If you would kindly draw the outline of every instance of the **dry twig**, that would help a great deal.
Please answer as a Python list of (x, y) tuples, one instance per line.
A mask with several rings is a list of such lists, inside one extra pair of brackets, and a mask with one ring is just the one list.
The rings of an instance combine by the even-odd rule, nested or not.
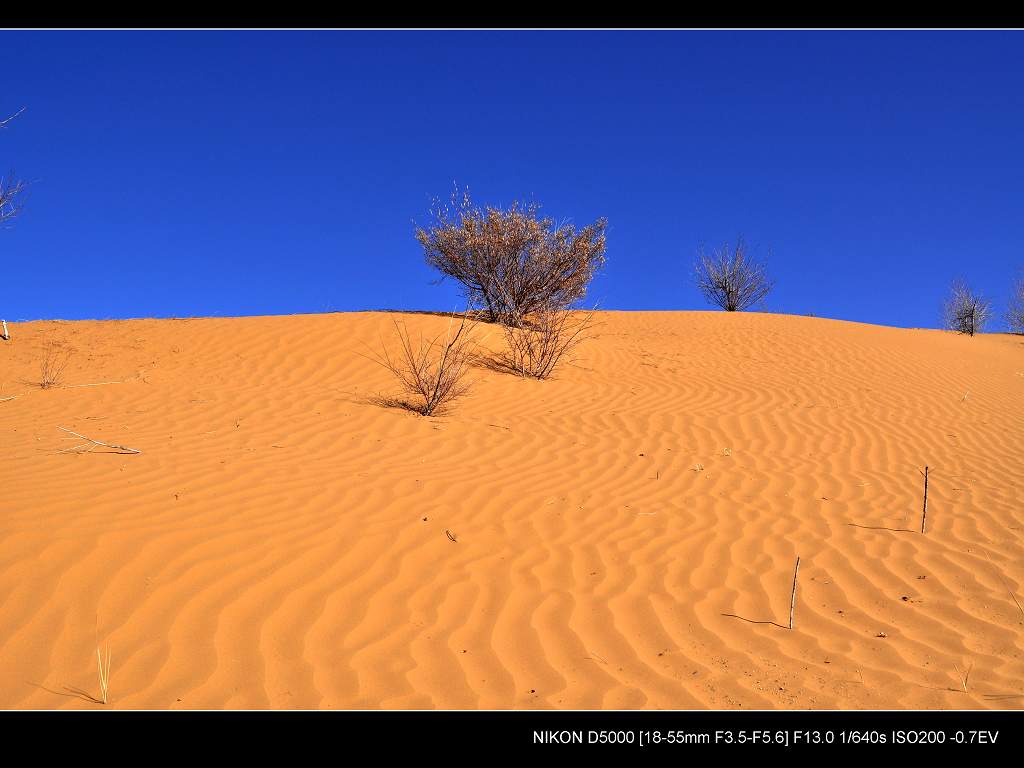
[(63, 427), (58, 426), (57, 428), (83, 440), (84, 443), (59, 451), (58, 453), (70, 452), (81, 453), (87, 453), (99, 446), (134, 454), (141, 454), (140, 450), (116, 444), (111, 444), (93, 439), (72, 431)]
[(954, 663), (954, 667), (961, 682), (963, 690), (966, 694), (968, 691), (967, 683), (972, 667), (973, 669), (973, 661), (970, 666), (966, 670), (966, 674), (961, 673), (958, 667)]
[(103, 704), (107, 704), (108, 700), (111, 656), (109, 646), (109, 644), (106, 649), (105, 658), (98, 647), (97, 651), (98, 673), (100, 686), (101, 698)]

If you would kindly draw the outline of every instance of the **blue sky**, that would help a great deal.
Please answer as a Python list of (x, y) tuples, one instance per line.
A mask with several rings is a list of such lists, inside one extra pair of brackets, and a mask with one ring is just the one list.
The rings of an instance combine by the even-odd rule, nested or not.
[(990, 296), (1001, 315), (1013, 280), (1024, 272), (1024, 34), (1017, 32), (198, 32), (0, 32), (6, 72), (0, 114), (27, 110), (0, 133), (0, 165), (33, 182), (24, 214), (0, 235), (0, 316), (10, 319), (270, 314), (387, 308), (460, 309), (456, 285), (435, 285), (413, 235), (413, 220), (426, 221), (431, 197), (447, 197), (454, 182), (469, 186), (476, 202), (504, 205), (516, 199), (537, 199), (547, 215), (583, 225), (602, 215), (609, 218), (607, 264), (587, 299), (606, 309), (706, 309), (690, 277), (696, 249), (742, 235), (768, 262), (777, 283), (769, 309), (901, 326), (935, 327), (948, 283), (959, 275)]

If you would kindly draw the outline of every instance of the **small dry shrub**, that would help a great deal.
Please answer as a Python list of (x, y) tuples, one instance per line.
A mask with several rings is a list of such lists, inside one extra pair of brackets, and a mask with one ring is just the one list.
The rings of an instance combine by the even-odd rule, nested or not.
[(63, 379), (63, 373), (72, 355), (72, 350), (63, 348), (59, 343), (51, 342), (44, 349), (44, 356), (40, 363), (40, 378), (38, 385), (43, 389), (48, 389), (60, 385)]
[[(5, 221), (15, 218), (22, 208), (22, 203), (26, 190), (26, 183), (13, 177), (13, 173), (7, 177), (0, 176), (0, 227)], [(0, 120), (0, 129), (5, 127), (25, 109), (23, 109), (14, 115)]]
[(477, 345), (471, 329), (467, 327), (468, 313), (464, 313), (458, 326), (454, 327), (454, 316), (446, 332), (428, 340), (420, 335), (418, 343), (414, 343), (404, 323), (393, 322), (400, 344), (400, 352), (393, 357), (382, 343), (382, 353), (372, 358), (387, 369), (398, 379), (406, 394), (416, 398), (413, 402), (399, 402), (404, 406), (424, 416), (431, 416), (465, 394), (472, 383), (466, 380)]
[(739, 238), (735, 246), (726, 245), (708, 254), (701, 249), (696, 263), (696, 276), (697, 286), (708, 302), (728, 311), (741, 311), (755, 305), (766, 297), (774, 285), (767, 275), (765, 264), (750, 258), (743, 240)]
[(1012, 333), (1024, 334), (1024, 278), (1021, 278), (1015, 285), (1012, 291), (1006, 317), (1007, 324)]
[(956, 280), (951, 287), (950, 294), (943, 307), (943, 318), (945, 328), (965, 335), (972, 336), (982, 331), (990, 316), (990, 301), (975, 293), (962, 280)]
[(504, 367), (522, 376), (539, 379), (548, 379), (561, 361), (586, 339), (593, 322), (593, 312), (575, 312), (559, 308), (545, 308), (532, 313), (522, 327), (506, 326), (504, 330), (507, 348), (503, 359)]

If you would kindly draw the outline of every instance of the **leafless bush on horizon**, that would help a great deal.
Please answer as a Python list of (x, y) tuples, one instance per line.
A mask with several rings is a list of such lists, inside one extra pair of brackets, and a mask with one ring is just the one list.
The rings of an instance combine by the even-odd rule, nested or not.
[[(13, 177), (13, 172), (7, 177), (0, 177), (0, 225), (16, 216), (21, 210), (21, 203), (26, 187), (26, 183)], [(22, 109), (10, 117), (0, 120), (0, 130), (24, 110)]]
[(967, 284), (961, 280), (957, 280), (952, 283), (949, 296), (943, 307), (943, 320), (945, 328), (965, 335), (972, 336), (982, 331), (990, 316), (990, 302), (983, 297), (973, 292)]
[(433, 222), (428, 228), (417, 227), (415, 236), (423, 247), (427, 264), (462, 284), (470, 305), (484, 310), (489, 320), (508, 326), (520, 327), (527, 315), (547, 307), (567, 307), (584, 298), (589, 281), (605, 261), (607, 221), (602, 218), (578, 231), (572, 224), (555, 225), (553, 219), (540, 217), (538, 203), (522, 206), (514, 202), (509, 209), (473, 206), (467, 190), (459, 200), (457, 189), (449, 208), (435, 201), (431, 211)]
[(593, 312), (576, 312), (566, 309), (547, 307), (532, 313), (521, 327), (505, 326), (506, 350), (502, 362), (505, 368), (521, 376), (543, 380), (549, 378), (563, 359), (585, 340), (593, 324)]
[(429, 340), (420, 335), (418, 344), (414, 344), (404, 322), (393, 321), (400, 344), (400, 352), (393, 358), (383, 343), (381, 354), (372, 358), (392, 373), (398, 380), (407, 394), (422, 399), (422, 403), (399, 402), (404, 406), (424, 416), (431, 416), (468, 392), (471, 383), (465, 379), (475, 354), (476, 343), (471, 329), (467, 329), (468, 313), (463, 313), (459, 326), (453, 332), (454, 316), (450, 322), (447, 331)]
[(41, 389), (48, 389), (59, 385), (63, 378), (63, 373), (69, 362), (72, 353), (71, 349), (65, 349), (58, 343), (52, 342), (45, 347), (44, 356), (40, 363), (40, 379), (38, 384)]
[(742, 311), (762, 301), (775, 285), (768, 277), (765, 265), (749, 257), (743, 239), (739, 237), (734, 247), (728, 243), (708, 254), (701, 247), (696, 264), (696, 279), (698, 287), (708, 302), (728, 311)]
[(1010, 330), (1013, 333), (1024, 334), (1024, 276), (1016, 282), (1012, 291), (1006, 315), (1006, 320)]

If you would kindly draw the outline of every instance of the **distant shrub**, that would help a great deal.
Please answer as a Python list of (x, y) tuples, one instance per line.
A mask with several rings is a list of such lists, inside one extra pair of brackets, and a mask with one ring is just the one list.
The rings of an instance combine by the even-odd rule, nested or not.
[(570, 224), (555, 225), (552, 219), (539, 217), (539, 205), (532, 203), (524, 207), (515, 202), (509, 209), (474, 207), (465, 192), (460, 200), (453, 196), (452, 211), (436, 203), (432, 211), (433, 223), (427, 228), (417, 227), (415, 236), (423, 247), (427, 264), (462, 284), (471, 306), (484, 310), (489, 321), (519, 328), (528, 314), (546, 308), (565, 308), (582, 299), (593, 276), (605, 261), (607, 221), (602, 218), (578, 231)]
[(763, 300), (775, 285), (769, 278), (764, 264), (749, 257), (744, 241), (740, 237), (734, 246), (727, 244), (707, 255), (701, 248), (696, 264), (696, 279), (698, 287), (708, 302), (728, 311), (742, 311)]
[(1024, 333), (1024, 278), (1021, 278), (1013, 287), (1009, 304), (1007, 311), (1006, 320), (1011, 332), (1016, 333)]
[(453, 319), (446, 332), (426, 341), (421, 334), (418, 343), (414, 344), (404, 323), (394, 322), (400, 345), (400, 352), (393, 358), (385, 345), (381, 354), (373, 359), (392, 373), (404, 388), (406, 394), (417, 398), (412, 402), (397, 403), (425, 416), (430, 416), (467, 393), (471, 384), (465, 379), (475, 354), (475, 344), (471, 331), (466, 329), (468, 315), (464, 314), (458, 327), (453, 330)]
[(521, 327), (505, 327), (507, 349), (503, 361), (506, 368), (522, 376), (539, 379), (548, 379), (562, 360), (585, 339), (592, 322), (592, 313), (575, 313), (567, 309), (543, 308), (529, 316), (528, 321)]
[[(18, 215), (22, 207), (21, 202), (27, 187), (24, 181), (13, 178), (13, 174), (5, 178), (0, 175), (0, 225)], [(12, 120), (23, 112), (24, 108), (13, 115), (0, 120), (0, 129), (5, 128)]]
[(990, 301), (972, 291), (966, 283), (960, 280), (955, 280), (951, 286), (950, 293), (943, 307), (943, 319), (945, 328), (965, 335), (972, 336), (982, 331), (990, 316)]

